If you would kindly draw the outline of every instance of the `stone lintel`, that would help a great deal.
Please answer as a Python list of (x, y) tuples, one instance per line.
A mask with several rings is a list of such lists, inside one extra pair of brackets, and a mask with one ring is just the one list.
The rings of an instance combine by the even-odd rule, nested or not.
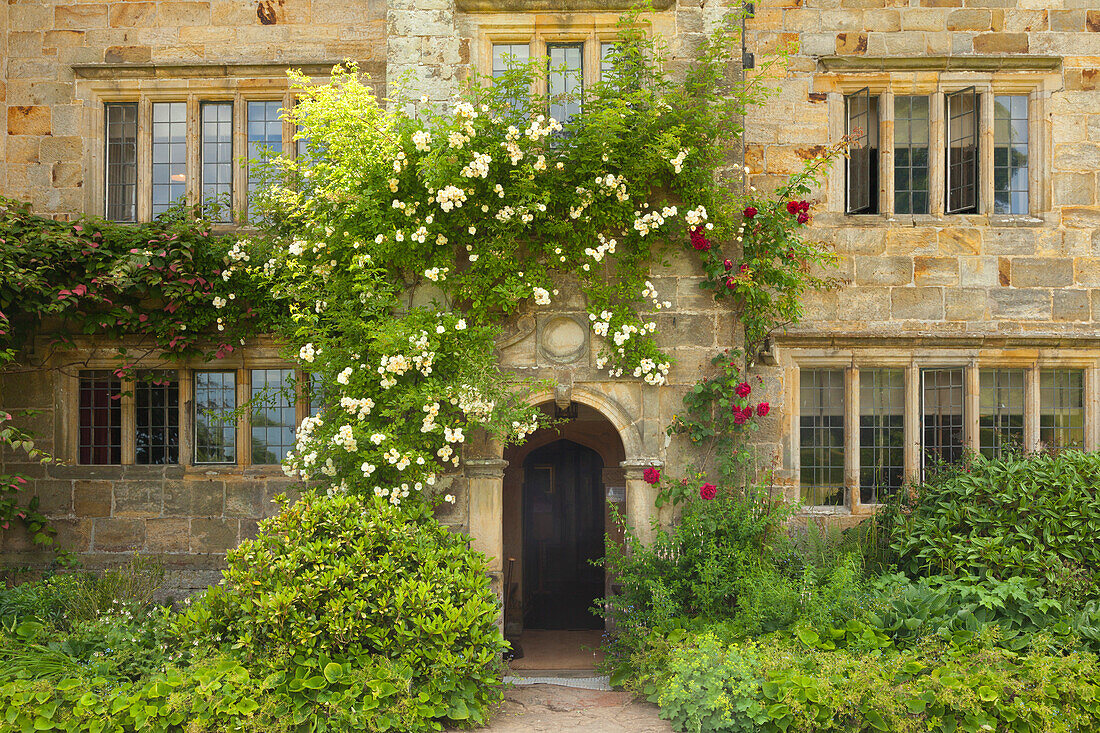
[(1049, 71), (1059, 69), (1063, 58), (1056, 56), (1018, 55), (1010, 56), (951, 56), (877, 57), (838, 55), (817, 57), (819, 64), (827, 71), (949, 71)]
[[(556, 2), (549, 0), (456, 0), (456, 9), (465, 12), (503, 12), (516, 13), (539, 12), (555, 13), (576, 12), (623, 12), (631, 10), (636, 4), (627, 0), (563, 0)], [(666, 10), (674, 6), (673, 0), (652, 0), (650, 7), (654, 10)]]
[(464, 462), (465, 474), (468, 478), (502, 478), (505, 468), (509, 465), (507, 460), (496, 458), (491, 458), (487, 459), (469, 459)]
[(931, 329), (904, 335), (867, 333), (860, 334), (846, 333), (822, 334), (818, 332), (800, 333), (792, 328), (784, 334), (773, 337), (776, 345), (791, 348), (864, 348), (871, 347), (956, 349), (985, 348), (1100, 348), (1100, 336), (1080, 336), (1054, 333), (1028, 332), (1008, 335), (992, 333), (978, 334), (954, 335)]
[[(190, 78), (283, 77), (288, 69), (296, 69), (311, 77), (328, 76), (335, 65), (343, 63), (339, 60), (327, 61), (278, 62), (270, 63), (97, 63), (75, 64), (71, 67), (78, 78), (98, 79)], [(373, 75), (374, 70), (368, 66), (360, 69)]]
[(623, 461), (619, 464), (626, 474), (627, 479), (641, 478), (641, 474), (648, 468), (660, 468), (664, 465), (662, 460), (658, 458), (636, 457), (638, 458), (629, 458)]

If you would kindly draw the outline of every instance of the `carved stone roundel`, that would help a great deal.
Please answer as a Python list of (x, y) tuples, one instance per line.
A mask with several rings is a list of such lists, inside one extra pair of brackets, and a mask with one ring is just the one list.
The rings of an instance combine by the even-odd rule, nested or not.
[(556, 316), (546, 322), (542, 330), (541, 346), (544, 353), (556, 361), (570, 361), (579, 357), (583, 354), (586, 344), (586, 330), (576, 319), (566, 316)]

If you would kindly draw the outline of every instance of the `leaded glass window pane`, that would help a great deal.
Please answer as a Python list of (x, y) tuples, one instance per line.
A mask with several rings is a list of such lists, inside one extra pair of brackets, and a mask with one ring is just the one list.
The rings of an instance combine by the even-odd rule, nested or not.
[(988, 458), (998, 458), (1010, 451), (1018, 451), (1023, 448), (1024, 434), (1024, 416), (1026, 372), (1022, 369), (984, 369), (980, 371), (979, 410), (979, 451)]
[(1084, 371), (1079, 369), (1056, 369), (1040, 371), (1040, 439), (1044, 446), (1051, 449), (1084, 448)]
[(179, 462), (179, 383), (176, 371), (139, 372), (135, 387), (135, 463), (144, 465), (159, 464), (175, 464)]
[(217, 204), (219, 208), (219, 220), (225, 222), (231, 221), (233, 173), (233, 105), (229, 102), (210, 102), (201, 104), (201, 181), (203, 205)]
[(105, 175), (105, 188), (106, 194), (105, 213), (107, 220), (131, 222), (136, 221), (137, 161), (137, 123), (138, 105), (134, 103), (111, 103), (105, 105), (106, 136)]
[[(282, 152), (282, 121), (280, 117), (281, 101), (249, 101), (247, 105), (247, 129), (249, 162), (266, 160)], [(259, 177), (253, 166), (250, 166), (248, 185), (249, 204), (259, 185)]]
[(160, 102), (152, 104), (152, 212), (154, 216), (164, 212), (185, 195), (186, 187), (187, 125), (186, 102)]
[(947, 213), (975, 213), (978, 206), (978, 168), (979, 162), (978, 145), (979, 99), (974, 87), (946, 95), (947, 131)]
[(860, 472), (861, 502), (867, 504), (879, 503), (901, 487), (904, 479), (904, 371), (900, 369), (869, 369), (860, 371)]
[(927, 369), (922, 371), (923, 388), (922, 393), (923, 450), (924, 468), (926, 472), (941, 463), (953, 463), (962, 457), (964, 450), (964, 370), (960, 368), (946, 369)]
[(275, 464), (281, 462), (294, 444), (296, 423), (294, 369), (254, 369), (251, 373), (251, 397), (252, 409), (251, 446), (252, 464)]
[(1013, 214), (1029, 214), (1029, 186), (1028, 97), (1024, 95), (999, 95), (995, 97), (994, 118), (994, 213)]
[(549, 74), (550, 116), (564, 125), (575, 115), (580, 114), (583, 89), (583, 44), (552, 44), (547, 47), (549, 59)]
[(865, 88), (845, 97), (846, 133), (851, 142), (846, 161), (846, 214), (872, 214), (878, 212), (879, 192), (878, 158), (879, 136), (878, 97), (870, 95), (869, 90)]
[(925, 96), (899, 96), (895, 97), (894, 150), (895, 214), (929, 214), (929, 98)]
[(121, 464), (121, 425), (122, 421), (121, 400), (122, 387), (120, 379), (109, 370), (86, 370), (79, 373), (79, 397), (78, 462), (85, 465), (104, 464)]
[(844, 501), (844, 370), (810, 369), (800, 371), (800, 481), (802, 502), (811, 505), (842, 505)]
[(199, 464), (206, 463), (236, 463), (236, 373), (232, 371), (216, 372), (201, 371), (194, 374), (195, 448), (195, 462)]

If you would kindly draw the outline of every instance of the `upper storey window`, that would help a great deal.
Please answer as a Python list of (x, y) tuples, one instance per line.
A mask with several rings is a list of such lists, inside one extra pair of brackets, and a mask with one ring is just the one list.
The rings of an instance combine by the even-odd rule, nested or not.
[(550, 100), (550, 116), (563, 124), (568, 122), (572, 117), (580, 112), (583, 89), (584, 67), (584, 44), (552, 44), (547, 46), (549, 67), (548, 72), (548, 81)]
[(957, 70), (947, 61), (941, 70), (912, 69), (912, 59), (845, 59), (827, 56), (819, 61), (829, 72), (815, 81), (815, 88), (828, 90), (830, 121), (835, 136), (846, 135), (850, 143), (848, 155), (830, 174), (830, 210), (850, 215), (935, 216), (1038, 217), (1051, 206), (1051, 191), (1035, 174), (1042, 169), (1042, 157), (1049, 154), (1049, 137), (1042, 126), (1032, 122), (1050, 115), (1049, 90), (1060, 84), (1060, 73), (1046, 73), (1057, 66), (1057, 59), (967, 59), (975, 67)]

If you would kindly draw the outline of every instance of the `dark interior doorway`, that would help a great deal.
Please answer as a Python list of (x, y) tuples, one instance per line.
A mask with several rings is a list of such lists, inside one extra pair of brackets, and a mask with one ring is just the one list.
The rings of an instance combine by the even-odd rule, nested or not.
[(532, 629), (602, 629), (605, 621), (591, 612), (595, 600), (604, 595), (604, 570), (590, 561), (604, 557), (605, 511), (602, 480), (603, 460), (596, 451), (568, 440), (559, 440), (531, 452), (524, 461), (523, 522), (524, 627)]

